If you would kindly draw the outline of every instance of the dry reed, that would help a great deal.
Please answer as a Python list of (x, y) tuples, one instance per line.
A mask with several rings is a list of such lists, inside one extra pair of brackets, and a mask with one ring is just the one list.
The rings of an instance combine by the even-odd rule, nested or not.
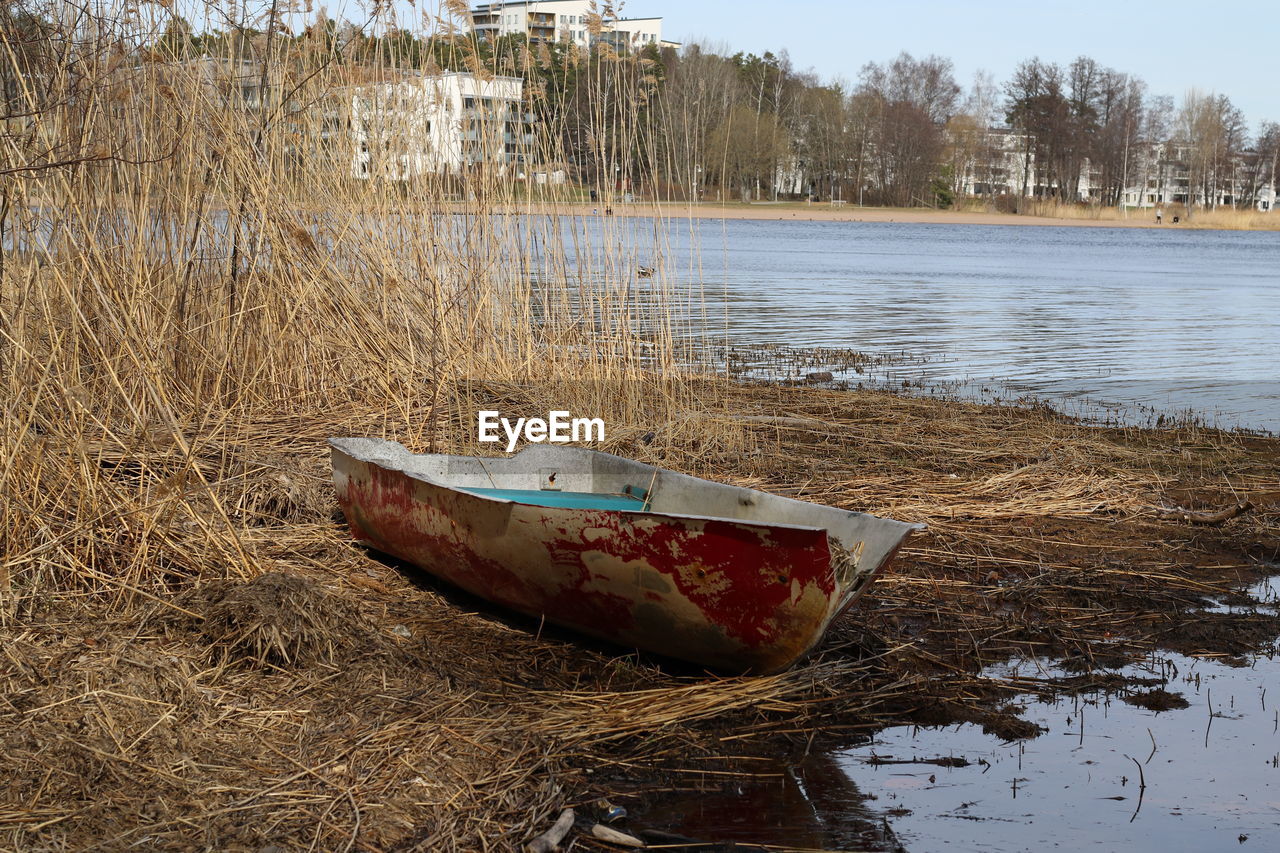
[[(1239, 230), (1280, 230), (1280, 219), (1271, 212), (1222, 206), (1211, 208), (1197, 206), (1189, 209), (1184, 205), (1161, 205), (1164, 226), (1172, 228)], [(1031, 215), (1070, 220), (1081, 219), (1104, 221), (1127, 221), (1132, 220), (1155, 223), (1155, 209), (1132, 209), (1090, 204), (1067, 204), (1056, 201), (1031, 201), (1022, 205), (1022, 212)], [(1176, 226), (1173, 220), (1176, 216), (1179, 220)]]

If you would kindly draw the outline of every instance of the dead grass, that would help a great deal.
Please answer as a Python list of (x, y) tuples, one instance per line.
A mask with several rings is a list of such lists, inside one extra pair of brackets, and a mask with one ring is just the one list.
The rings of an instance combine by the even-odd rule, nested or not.
[(177, 597), (172, 610), (184, 618), (176, 621), (199, 634), (199, 643), (208, 646), (217, 665), (239, 664), (258, 669), (267, 667), (293, 669), (338, 662), (339, 650), (335, 644), (341, 637), (344, 646), (369, 643), (375, 632), (352, 603), (327, 593), (297, 575), (273, 571), (243, 583), (217, 580)]
[[(156, 577), (138, 578), (135, 597), (47, 593), (7, 620), (1, 664), (0, 740), (13, 773), (0, 820), (5, 845), (21, 848), (108, 846), (347, 849), (509, 849), (540, 831), (562, 806), (659, 787), (739, 772), (724, 757), (772, 750), (788, 742), (832, 741), (894, 721), (972, 720), (1011, 737), (1035, 733), (1001, 708), (1016, 690), (1053, 690), (1053, 685), (1006, 684), (978, 677), (981, 667), (1014, 656), (1120, 659), (1159, 646), (1232, 653), (1275, 634), (1275, 628), (1196, 617), (1199, 602), (1255, 575), (1279, 548), (1275, 441), (1190, 428), (1175, 432), (1085, 428), (1045, 412), (923, 400), (866, 392), (727, 386), (717, 392), (735, 422), (763, 414), (811, 422), (802, 428), (747, 421), (745, 440), (717, 445), (675, 428), (644, 443), (633, 423), (609, 448), (684, 471), (931, 524), (806, 665), (774, 677), (725, 679), (668, 667), (500, 613), (357, 549), (334, 519), (322, 439), (356, 430), (360, 413), (260, 424), (220, 451), (244, 462), (209, 474), (211, 492), (258, 495), (232, 514), (236, 541), (256, 570), (253, 581), (204, 581), (176, 596)], [(1217, 527), (1190, 527), (1153, 510), (1160, 506), (1212, 507), (1248, 493), (1258, 508)], [(108, 459), (101, 477), (137, 488), (141, 470), (163, 475), (165, 453), (133, 467)], [(504, 406), (535, 394), (529, 388), (496, 385), (472, 397)], [(436, 412), (447, 423), (466, 413)]]

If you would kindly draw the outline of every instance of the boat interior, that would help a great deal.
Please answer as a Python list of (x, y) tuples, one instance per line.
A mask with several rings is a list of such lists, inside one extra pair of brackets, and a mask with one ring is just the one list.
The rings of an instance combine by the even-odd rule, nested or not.
[(512, 457), (487, 458), (433, 454), (415, 455), (396, 442), (377, 439), (347, 438), (330, 440), (335, 451), (434, 484), (492, 499), (528, 505), (586, 510), (606, 510), (734, 520), (769, 525), (824, 529), (851, 550), (891, 548), (909, 531), (921, 526), (778, 496), (743, 487), (709, 481), (589, 449), (540, 444), (530, 445)]

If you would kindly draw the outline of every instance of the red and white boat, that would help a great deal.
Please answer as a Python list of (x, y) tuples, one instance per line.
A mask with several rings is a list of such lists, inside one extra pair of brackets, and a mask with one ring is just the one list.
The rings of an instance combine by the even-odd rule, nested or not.
[(790, 666), (817, 645), (832, 621), (856, 600), (911, 532), (923, 527), (696, 478), (589, 449), (536, 444), (507, 459), (413, 454), (394, 441), (342, 437), (331, 441), (336, 494), (355, 537), (379, 550), (412, 563), (462, 589), (507, 608), (628, 647), (637, 648), (730, 672), (771, 673)]

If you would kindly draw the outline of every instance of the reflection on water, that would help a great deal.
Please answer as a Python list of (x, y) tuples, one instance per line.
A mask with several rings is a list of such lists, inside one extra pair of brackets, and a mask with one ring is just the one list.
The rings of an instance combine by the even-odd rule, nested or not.
[[(892, 814), (895, 831), (908, 849), (1010, 851), (1083, 848), (1158, 851), (1249, 849), (1272, 850), (1280, 830), (1280, 660), (1274, 651), (1237, 668), (1215, 660), (1167, 654), (1121, 672), (1149, 680), (1137, 693), (1160, 690), (1181, 695), (1188, 707), (1158, 712), (1126, 701), (1124, 695), (1086, 694), (1030, 704), (1026, 717), (1047, 729), (1038, 739), (1005, 744), (971, 724), (929, 730), (902, 726), (879, 733), (873, 743), (844, 753), (841, 765), (858, 786)], [(1252, 602), (1243, 606), (1214, 603), (1209, 612), (1233, 609), (1276, 614), (1278, 584), (1273, 577), (1245, 591)], [(1058, 677), (1064, 673), (1044, 669), (1031, 662), (992, 671), (991, 676)], [(946, 766), (900, 763), (941, 757), (961, 759)]]
[(833, 755), (813, 754), (794, 764), (761, 762), (753, 774), (744, 774), (726, 784), (713, 784), (710, 789), (665, 798), (659, 813), (648, 815), (646, 822), (671, 836), (666, 842), (673, 843), (678, 838), (688, 839), (679, 849), (760, 851), (769, 850), (849, 850), (886, 851), (894, 849), (892, 831), (879, 815), (864, 805), (862, 797)]
[(876, 378), (975, 383), (1007, 382), (1014, 394), (1031, 393), (1062, 401), (1100, 400), (1120, 407), (1134, 402), (1166, 412), (1192, 410), (1221, 425), (1280, 430), (1280, 233), (1143, 229), (719, 220), (673, 221), (656, 231), (651, 220), (622, 220), (588, 227), (598, 239), (624, 242), (641, 263), (656, 262), (674, 284), (705, 297), (705, 319), (734, 343), (846, 348), (877, 354), (908, 354), (928, 361)]
[[(1091, 849), (1145, 851), (1275, 850), (1280, 829), (1280, 649), (1241, 665), (1175, 654), (1157, 654), (1142, 664), (1115, 671), (1132, 679), (1124, 692), (1088, 692), (1042, 700), (1027, 695), (1025, 717), (1046, 730), (1036, 739), (1007, 743), (971, 724), (932, 728), (901, 726), (880, 731), (871, 742), (845, 751), (753, 766), (757, 778), (732, 781), (718, 791), (669, 800), (645, 819), (652, 825), (692, 838), (720, 843), (777, 845), (783, 849), (1023, 851)], [(1221, 602), (1209, 602), (1205, 612), (1280, 613), (1280, 578), (1270, 578)], [(1066, 677), (1064, 670), (1029, 661), (992, 668), (988, 677), (1051, 680)]]
[[(894, 728), (877, 735), (875, 744), (847, 752), (843, 766), (860, 787), (898, 815), (892, 824), (908, 850), (955, 849), (997, 851), (1094, 848), (1143, 851), (1224, 850), (1254, 839), (1245, 849), (1272, 849), (1280, 829), (1280, 721), (1277, 713), (1280, 661), (1264, 658), (1243, 669), (1172, 654), (1147, 669), (1126, 672), (1151, 676), (1191, 704), (1186, 710), (1150, 711), (1113, 696), (1072, 697), (1032, 706), (1027, 717), (1049, 730), (1036, 740), (1004, 744), (971, 723), (943, 729)], [(902, 761), (955, 757), (964, 767), (871, 762), (872, 757)]]

